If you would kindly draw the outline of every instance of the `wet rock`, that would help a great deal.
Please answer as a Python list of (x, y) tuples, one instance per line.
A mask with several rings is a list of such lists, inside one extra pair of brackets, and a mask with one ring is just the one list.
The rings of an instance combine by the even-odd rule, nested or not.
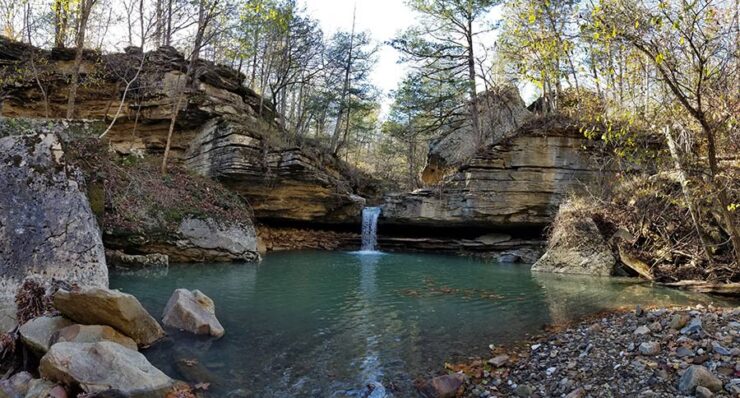
[(25, 396), (28, 390), (28, 385), (33, 377), (30, 373), (23, 371), (18, 373), (17, 373), (7, 379), (0, 380), (0, 397), (4, 398), (7, 397), (12, 398)]
[(78, 388), (87, 393), (94, 393), (112, 389), (136, 396), (163, 394), (175, 383), (170, 378), (150, 364), (143, 355), (136, 351), (128, 349), (117, 343), (104, 341), (96, 343), (56, 343), (41, 360), (39, 371), (43, 378), (49, 380)]
[(707, 369), (703, 366), (693, 365), (686, 369), (686, 370), (681, 377), (678, 385), (679, 391), (686, 393), (693, 393), (698, 386), (703, 386), (714, 392), (720, 391), (722, 388), (722, 382)]
[(38, 354), (43, 354), (48, 351), (52, 337), (56, 332), (73, 324), (71, 321), (61, 316), (42, 316), (31, 320), (22, 325), (19, 330), (21, 341), (33, 351)]
[(75, 324), (59, 330), (53, 335), (50, 341), (51, 345), (60, 342), (91, 343), (106, 341), (117, 343), (125, 347), (133, 350), (137, 350), (137, 344), (133, 339), (120, 333), (111, 327), (103, 325), (83, 325)]
[(0, 254), (0, 295), (13, 295), (24, 279), (34, 274), (48, 280), (54, 278), (93, 286), (108, 287), (108, 276), (101, 234), (87, 197), (83, 189), (84, 179), (80, 171), (66, 164), (64, 160), (64, 151), (57, 135), (42, 133), (0, 138)]
[(148, 313), (134, 296), (113, 290), (94, 288), (84, 288), (73, 291), (60, 290), (53, 297), (53, 306), (63, 314), (78, 323), (90, 325), (106, 325), (114, 328), (133, 339), (140, 346), (148, 346), (165, 336), (164, 331), (154, 318)]
[(639, 345), (639, 350), (642, 355), (651, 356), (658, 354), (661, 350), (660, 343), (656, 342), (644, 342)]
[(430, 380), (417, 384), (418, 391), (426, 398), (452, 398), (456, 397), (458, 391), (463, 385), (466, 378), (464, 374), (456, 373), (435, 377)]
[(208, 334), (215, 337), (219, 337), (223, 336), (225, 332), (223, 327), (215, 316), (215, 306), (212, 300), (204, 294), (198, 290), (189, 291), (185, 289), (178, 289), (173, 292), (164, 310), (163, 317), (163, 323), (167, 326), (185, 330), (197, 334)]

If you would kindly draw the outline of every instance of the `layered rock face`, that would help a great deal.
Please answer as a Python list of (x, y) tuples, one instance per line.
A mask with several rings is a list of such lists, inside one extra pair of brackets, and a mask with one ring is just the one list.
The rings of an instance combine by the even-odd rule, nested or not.
[[(355, 222), (364, 201), (355, 194), (358, 184), (349, 168), (337, 159), (308, 144), (298, 147), (291, 144), (271, 104), (243, 85), (246, 76), (230, 68), (199, 60), (196, 67), (197, 82), (186, 85), (187, 60), (172, 47), (162, 47), (146, 54), (141, 72), (128, 91), (116, 123), (107, 136), (111, 148), (121, 154), (138, 153), (162, 153), (179, 87), (184, 87), (184, 103), (180, 108), (172, 144), (172, 155), (175, 160), (184, 160), (186, 165), (199, 174), (219, 180), (246, 198), (254, 209), (257, 218), (338, 223)], [(45, 51), (0, 38), (0, 81), (5, 82), (2, 115), (12, 117), (43, 117), (47, 112), (47, 107), (30, 64), (30, 56), (35, 59), (40, 80), (48, 95), (48, 113), (50, 117), (65, 117), (69, 77), (72, 59), (68, 50)], [(105, 55), (86, 51), (81, 71), (83, 82), (78, 91), (76, 117), (109, 121), (116, 115), (127, 82), (135, 76), (142, 59), (141, 50), (129, 47), (126, 53)]]
[(53, 134), (34, 134), (19, 136), (11, 136), (0, 139), (0, 294), (13, 295), (26, 276), (37, 275), (49, 280), (54, 278), (91, 286), (108, 287), (108, 276), (101, 234), (83, 188), (83, 180), (79, 170), (68, 166), (64, 160), (64, 153), (58, 137)]
[(470, 162), (458, 168), (457, 172), (448, 177), (436, 188), (420, 190), (406, 194), (388, 196), (385, 201), (381, 222), (387, 224), (409, 224), (448, 227), (461, 226), (474, 226), (496, 229), (505, 229), (515, 227), (543, 227), (552, 221), (560, 203), (568, 192), (592, 188), (610, 177), (609, 170), (602, 167), (600, 153), (601, 143), (584, 138), (578, 127), (572, 124), (566, 118), (550, 116), (531, 120), (514, 132), (512, 137), (482, 149)]
[(309, 221), (332, 222), (355, 221), (365, 203), (363, 198), (353, 194), (353, 188), (340, 163), (334, 158), (314, 149), (293, 147), (271, 148), (254, 128), (260, 125), (257, 119), (249, 117), (250, 121), (246, 123), (233, 119), (218, 119), (208, 122), (194, 140), (185, 155), (185, 165), (200, 174), (217, 180), (248, 199), (256, 217), (264, 219), (285, 219), (297, 221)]
[(437, 184), (448, 174), (474, 157), (480, 148), (499, 142), (516, 134), (518, 128), (533, 118), (533, 114), (527, 110), (518, 90), (512, 86), (501, 86), (479, 96), (479, 113), (482, 137), (478, 138), (474, 137), (472, 126), (472, 122), (463, 122), (461, 126), (444, 135), (431, 144), (428, 155), (427, 163), (422, 173), (422, 181), (428, 185)]

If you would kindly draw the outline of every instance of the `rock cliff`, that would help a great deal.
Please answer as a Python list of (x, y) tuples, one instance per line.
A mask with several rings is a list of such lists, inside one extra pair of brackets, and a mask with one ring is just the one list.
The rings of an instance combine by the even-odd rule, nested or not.
[(563, 117), (549, 116), (531, 120), (507, 135), (511, 136), (479, 150), (474, 158), (460, 167), (436, 187), (408, 193), (386, 196), (381, 224), (392, 225), (411, 224), (444, 227), (477, 227), (497, 229), (543, 227), (550, 223), (567, 193), (595, 187), (610, 176), (609, 170), (602, 165), (601, 142), (585, 139), (578, 126)]
[(25, 277), (35, 275), (48, 279), (55, 278), (92, 286), (108, 287), (108, 276), (101, 233), (83, 189), (84, 182), (80, 171), (66, 163), (61, 143), (55, 134), (40, 134), (12, 136), (0, 138), (0, 294), (13, 296)]
[[(271, 104), (243, 85), (246, 76), (230, 68), (199, 59), (196, 68), (196, 83), (187, 85), (172, 143), (173, 157), (200, 174), (220, 181), (250, 201), (256, 218), (337, 223), (357, 222), (357, 216), (364, 202), (356, 193), (360, 187), (359, 174), (340, 161), (308, 143), (296, 145), (282, 126)], [(81, 71), (83, 82), (78, 92), (76, 118), (111, 121), (116, 114), (127, 82), (132, 80), (144, 56), (143, 67), (138, 77), (131, 85), (116, 123), (106, 137), (110, 148), (121, 154), (161, 153), (164, 149), (177, 89), (184, 84), (187, 60), (172, 47), (162, 47), (157, 50), (143, 54), (139, 48), (127, 48), (125, 53), (104, 55), (86, 50)], [(68, 50), (44, 51), (0, 37), (0, 74), (3, 117), (44, 117), (60, 118), (66, 114), (67, 83), (72, 61)], [(37, 72), (33, 72), (30, 61), (33, 55)], [(45, 91), (38, 89), (37, 74)], [(48, 94), (48, 104), (44, 99), (43, 92)]]

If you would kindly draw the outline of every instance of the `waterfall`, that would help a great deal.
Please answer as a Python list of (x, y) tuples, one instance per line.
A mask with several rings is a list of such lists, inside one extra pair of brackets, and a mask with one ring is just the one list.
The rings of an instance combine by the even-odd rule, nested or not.
[(377, 221), (381, 211), (380, 207), (365, 207), (362, 212), (362, 242), (361, 251), (368, 251), (370, 252), (375, 251), (377, 240)]

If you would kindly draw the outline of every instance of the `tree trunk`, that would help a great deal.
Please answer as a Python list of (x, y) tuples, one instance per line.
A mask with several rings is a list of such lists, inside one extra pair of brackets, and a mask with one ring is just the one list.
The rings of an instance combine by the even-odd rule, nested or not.
[(700, 226), (696, 210), (695, 210), (690, 190), (688, 185), (688, 181), (679, 152), (671, 131), (669, 127), (665, 127), (664, 132), (671, 156), (673, 158), (675, 167), (678, 173), (683, 195), (698, 237), (699, 237), (706, 260), (711, 263), (711, 255), (703, 233)]
[(719, 202), (720, 212), (722, 218), (725, 224), (725, 228), (729, 236), (733, 246), (735, 259), (736, 264), (740, 264), (740, 231), (738, 231), (738, 226), (729, 210), (730, 201), (727, 195), (727, 190), (718, 182), (716, 177), (719, 173), (719, 169), (716, 154), (716, 144), (714, 132), (708, 121), (703, 117), (698, 117), (707, 140), (707, 151), (710, 170), (710, 181), (712, 185), (717, 191), (717, 198)]
[(473, 127), (473, 131), (477, 147), (483, 146), (483, 138), (480, 124), (479, 115), (477, 91), (475, 65), (472, 18), (468, 19), (466, 36), (467, 42), (467, 61), (468, 65), (469, 93), (471, 97), (470, 102), (471, 116)]
[(76, 39), (76, 50), (70, 82), (67, 107), (66, 118), (69, 120), (73, 118), (75, 109), (76, 96), (79, 84), (79, 73), (82, 61), (84, 48), (85, 36), (87, 22), (92, 8), (96, 0), (81, 0), (79, 7), (79, 21)]

